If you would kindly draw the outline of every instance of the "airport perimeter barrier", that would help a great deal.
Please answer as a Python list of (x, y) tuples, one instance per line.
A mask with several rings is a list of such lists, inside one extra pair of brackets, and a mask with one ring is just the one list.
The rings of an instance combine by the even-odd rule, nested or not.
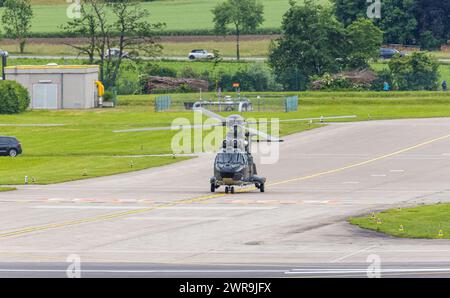
[(251, 96), (241, 97), (241, 99), (235, 97), (232, 102), (227, 101), (223, 98), (219, 100), (217, 97), (203, 97), (201, 100), (195, 93), (191, 96), (181, 95), (183, 96), (171, 95), (169, 106), (162, 107), (159, 98), (161, 96), (155, 97), (155, 111), (185, 112), (192, 110), (194, 103), (199, 102), (203, 102), (202, 106), (206, 109), (216, 112), (240, 113), (240, 110), (244, 112), (285, 112), (285, 97), (275, 94), (270, 94), (258, 97), (256, 96)]
[(298, 96), (293, 96), (291, 97), (286, 97), (285, 100), (285, 112), (289, 112), (298, 111)]
[(155, 111), (158, 112), (166, 111), (170, 110), (171, 106), (171, 96), (163, 95), (165, 96), (159, 96), (155, 98)]

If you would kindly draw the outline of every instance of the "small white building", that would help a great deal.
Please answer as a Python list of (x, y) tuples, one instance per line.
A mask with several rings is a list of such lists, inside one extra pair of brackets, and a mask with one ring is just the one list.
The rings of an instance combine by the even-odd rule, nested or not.
[(35, 109), (86, 109), (98, 107), (97, 87), (96, 82), (99, 76), (99, 67), (96, 65), (62, 65), (50, 64), (43, 66), (11, 66), (5, 68), (6, 79), (16, 81), (28, 89), (31, 99), (30, 108)]

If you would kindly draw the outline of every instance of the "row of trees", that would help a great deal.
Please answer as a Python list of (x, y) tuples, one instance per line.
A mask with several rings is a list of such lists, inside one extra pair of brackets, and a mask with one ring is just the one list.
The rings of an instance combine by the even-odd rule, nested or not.
[[(140, 52), (149, 57), (160, 53), (162, 48), (158, 41), (158, 33), (165, 24), (159, 23), (153, 24), (147, 21), (150, 13), (139, 5), (139, 1), (135, 0), (80, 0), (80, 18), (75, 18), (60, 28), (66, 32), (87, 38), (87, 43), (83, 45), (68, 44), (78, 50), (80, 54), (85, 54), (89, 56), (89, 62), (100, 64), (100, 79), (108, 88), (115, 86), (119, 73), (125, 51), (135, 52), (137, 57)], [(6, 37), (18, 40), (20, 52), (24, 52), (31, 25), (33, 12), (30, 0), (0, 0), (5, 10), (1, 17)], [(110, 55), (112, 47), (119, 50), (117, 55)]]
[(274, 71), (279, 82), (288, 90), (305, 90), (312, 76), (320, 76), (326, 73), (335, 73), (343, 70), (368, 67), (369, 61), (378, 57), (383, 38), (383, 32), (368, 19), (359, 18), (347, 25), (337, 19), (332, 8), (319, 5), (317, 1), (305, 0), (304, 4), (297, 4), (292, 0), (290, 8), (283, 17), (282, 27), (283, 35), (273, 43), (270, 50), (269, 63)]
[(30, 0), (1, 0), (4, 8), (4, 11), (1, 17), (1, 20), (7, 37), (17, 39), (19, 43), (20, 53), (24, 52), (27, 39), (31, 25), (31, 20), (33, 16), (33, 12), (31, 6)]
[[(114, 87), (118, 78), (119, 73), (125, 51), (127, 51), (137, 59), (141, 52), (146, 56), (154, 56), (160, 53), (162, 48), (158, 41), (158, 33), (165, 24), (159, 23), (151, 23), (147, 21), (150, 14), (148, 10), (142, 8), (138, 2), (131, 0), (111, 1), (107, 2), (100, 0), (82, 0), (80, 10), (80, 17), (69, 22), (61, 28), (70, 33), (86, 37), (87, 43), (83, 45), (70, 45), (76, 49), (81, 53), (89, 56), (89, 62), (99, 64), (100, 68), (100, 80), (104, 83), (107, 88)], [(118, 50), (118, 53), (114, 55), (110, 54), (113, 48)]]
[[(450, 1), (436, 0), (381, 0), (381, 14), (380, 18), (375, 19), (375, 24), (384, 31), (384, 42), (389, 43), (414, 44), (420, 44), (423, 49), (432, 49), (439, 48), (441, 44), (446, 44), (450, 36)], [(366, 17), (368, 7), (367, 0), (333, 0), (337, 18), (345, 24), (349, 24), (359, 18)]]

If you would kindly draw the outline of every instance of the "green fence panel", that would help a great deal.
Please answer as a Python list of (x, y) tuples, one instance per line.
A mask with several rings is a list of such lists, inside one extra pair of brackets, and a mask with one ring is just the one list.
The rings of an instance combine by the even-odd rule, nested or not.
[(166, 111), (170, 109), (171, 103), (171, 97), (169, 96), (157, 96), (155, 100), (155, 111), (158, 112)]
[(291, 97), (286, 97), (285, 100), (285, 112), (289, 112), (298, 111), (298, 96), (293, 96)]

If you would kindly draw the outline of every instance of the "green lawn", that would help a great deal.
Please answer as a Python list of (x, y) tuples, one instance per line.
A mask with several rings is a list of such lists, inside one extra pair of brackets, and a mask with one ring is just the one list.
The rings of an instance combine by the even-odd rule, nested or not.
[[(211, 11), (220, 0), (159, 0), (161, 1), (147, 2), (140, 4), (151, 12), (150, 22), (163, 22), (167, 24), (166, 30), (196, 30), (213, 29), (212, 15)], [(61, 31), (58, 26), (66, 23), (69, 19), (66, 12), (68, 4), (54, 5), (33, 5), (34, 15), (31, 32), (44, 33), (53, 33)], [(261, 0), (265, 8), (265, 21), (262, 28), (279, 28), (281, 24), (282, 15), (289, 9), (289, 0)], [(329, 2), (326, 0), (320, 0), (325, 3)]]
[(16, 190), (16, 188), (10, 187), (0, 187), (0, 192), (3, 192)]
[[(93, 156), (39, 156), (25, 155), (16, 159), (7, 158), (1, 161), (2, 164), (0, 184), (6, 185), (11, 184), (18, 185), (24, 183), (24, 177), (28, 175), (29, 183), (36, 184), (48, 184), (76, 180), (91, 178), (140, 170), (169, 164), (178, 161), (187, 159), (184, 157), (178, 157), (174, 159), (171, 157), (131, 157)], [(33, 146), (33, 142), (28, 142), (29, 146)], [(21, 138), (27, 140), (25, 135)]]
[(436, 204), (438, 205), (421, 206), (412, 208), (400, 209), (393, 209), (361, 217), (354, 218), (350, 218), (349, 222), (362, 228), (376, 231), (397, 237), (408, 238), (417, 238), (436, 239), (443, 238), (450, 239), (450, 204)]
[[(186, 57), (191, 50), (198, 48), (206, 49), (211, 52), (218, 49), (223, 57), (236, 57), (236, 43), (233, 41), (211, 41), (173, 42), (163, 42), (161, 43), (163, 47), (162, 56), (167, 57)], [(30, 43), (26, 46), (24, 55), (45, 55), (49, 56), (60, 55), (71, 55), (76, 56), (78, 53), (76, 49), (68, 45), (62, 44), (63, 40), (60, 41), (62, 42), (58, 44), (44, 43)], [(271, 39), (265, 39), (263, 40), (245, 40), (240, 42), (241, 56), (244, 57), (264, 57), (268, 56), (269, 46)], [(12, 54), (16, 55), (20, 55), (18, 44), (8, 44), (2, 45), (0, 40), (0, 48), (7, 51)]]
[(43, 184), (95, 177), (131, 171), (168, 164), (184, 158), (152, 157), (129, 158), (116, 156), (162, 153), (170, 153), (170, 139), (173, 133), (159, 132), (148, 134), (115, 134), (112, 130), (136, 126), (147, 126), (168, 125), (175, 116), (186, 117), (191, 117), (191, 113), (162, 114), (152, 113), (150, 109), (129, 108), (124, 109), (79, 111), (32, 111), (19, 115), (0, 115), (0, 123), (12, 124), (19, 123), (51, 123), (66, 124), (61, 127), (2, 127), (1, 135), (16, 136), (22, 143), (24, 150), (24, 154), (18, 158), (0, 157), (2, 166), (0, 170), (0, 185), (15, 184), (23, 184), (25, 175), (35, 179), (36, 183)]

